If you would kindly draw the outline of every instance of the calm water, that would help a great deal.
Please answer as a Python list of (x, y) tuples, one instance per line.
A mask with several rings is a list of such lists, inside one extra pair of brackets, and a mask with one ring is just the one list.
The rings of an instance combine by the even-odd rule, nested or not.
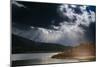
[(79, 60), (71, 59), (54, 59), (50, 57), (52, 56), (59, 53), (60, 52), (56, 53), (58, 52), (54, 53), (38, 53), (24, 54), (13, 54), (11, 58), (13, 62), (14, 61), (18, 61), (19, 64), (16, 65), (23, 65), (27, 64), (25, 65), (38, 64), (44, 64), (57, 63), (63, 63), (67, 62), (65, 63), (70, 62), (79, 62)]

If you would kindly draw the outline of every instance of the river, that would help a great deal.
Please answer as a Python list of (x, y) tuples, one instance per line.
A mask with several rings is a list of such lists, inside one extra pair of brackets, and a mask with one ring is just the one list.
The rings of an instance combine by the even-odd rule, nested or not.
[(54, 59), (50, 57), (57, 54), (60, 52), (56, 52), (54, 53), (37, 53), (23, 54), (12, 54), (11, 59), (13, 62), (12, 64), (15, 65), (23, 65), (21, 66), (26, 65), (37, 65), (40, 64), (38, 65), (43, 64), (47, 64), (60, 63), (64, 63), (75, 62), (79, 62), (79, 60), (71, 59)]

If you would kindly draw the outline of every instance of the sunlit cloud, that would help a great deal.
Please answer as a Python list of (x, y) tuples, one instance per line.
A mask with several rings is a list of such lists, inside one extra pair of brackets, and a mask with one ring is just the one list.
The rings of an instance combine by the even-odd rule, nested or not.
[[(66, 18), (70, 20), (71, 21), (66, 21), (66, 19), (59, 23), (59, 26), (57, 26), (53, 25), (51, 30), (49, 29), (42, 28), (40, 29), (39, 27), (40, 32), (41, 30), (41, 35), (39, 35), (39, 40), (39, 41), (44, 42), (58, 43), (66, 45), (68, 44), (72, 45), (75, 44), (80, 43), (80, 42), (85, 40), (84, 37), (84, 32), (85, 30), (81, 27), (79, 26), (82, 25), (88, 27), (91, 23), (95, 22), (95, 12), (94, 12), (90, 10), (90, 12), (89, 12), (86, 10), (87, 6), (83, 6), (69, 5), (62, 5), (56, 10), (58, 10), (58, 14), (63, 18), (64, 17), (68, 17)], [(80, 8), (78, 9), (82, 12), (81, 13), (80, 15), (78, 12), (75, 12), (75, 8)], [(37, 42), (38, 40), (38, 39), (36, 40)], [(57, 29), (55, 30), (52, 29)], [(52, 32), (49, 32), (50, 31)]]

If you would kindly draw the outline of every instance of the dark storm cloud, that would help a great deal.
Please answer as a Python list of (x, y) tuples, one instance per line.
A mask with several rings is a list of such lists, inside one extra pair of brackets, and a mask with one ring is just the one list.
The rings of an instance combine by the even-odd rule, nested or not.
[[(12, 13), (13, 21), (15, 26), (13, 28), (13, 33), (20, 36), (39, 42), (53, 43), (57, 43), (65, 45), (73, 45), (81, 43), (79, 42), (90, 41), (94, 41), (95, 35), (95, 10), (94, 8), (96, 7), (92, 6), (73, 5), (61, 4), (55, 4), (41, 3), (25, 2), (18, 2), (18, 3), (22, 4), (27, 8), (20, 7), (15, 5), (11, 6), (13, 7), (13, 15)], [(25, 27), (26, 28), (28, 25), (28, 28), (27, 29), (22, 29)], [(22, 28), (18, 28), (21, 26), (22, 26)], [(20, 24), (24, 24), (24, 26), (22, 25)], [(92, 24), (93, 26), (90, 25)], [(93, 35), (92, 33), (93, 31)], [(16, 26), (18, 27), (15, 27)]]
[(28, 2), (30, 3), (22, 2), (16, 2), (22, 4), (27, 8), (20, 7), (15, 5), (15, 4), (11, 7), (13, 7), (13, 19), (14, 17), (13, 22), (22, 23), (35, 26), (38, 27), (48, 27), (51, 23), (51, 22), (53, 19), (58, 17), (57, 14), (56, 10), (57, 6), (56, 4), (49, 4), (45, 3), (45, 4), (40, 3), (36, 3)]

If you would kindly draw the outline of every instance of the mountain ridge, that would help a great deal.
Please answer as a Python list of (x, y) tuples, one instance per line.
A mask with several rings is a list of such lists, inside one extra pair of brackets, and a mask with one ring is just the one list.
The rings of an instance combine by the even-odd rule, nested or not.
[(12, 34), (12, 53), (32, 53), (36, 52), (34, 53), (41, 52), (56, 52), (61, 51), (59, 52), (66, 50), (64, 49), (68, 49), (72, 47), (70, 46), (66, 46), (58, 44), (48, 43), (37, 42), (23, 38), (19, 36), (15, 35)]

